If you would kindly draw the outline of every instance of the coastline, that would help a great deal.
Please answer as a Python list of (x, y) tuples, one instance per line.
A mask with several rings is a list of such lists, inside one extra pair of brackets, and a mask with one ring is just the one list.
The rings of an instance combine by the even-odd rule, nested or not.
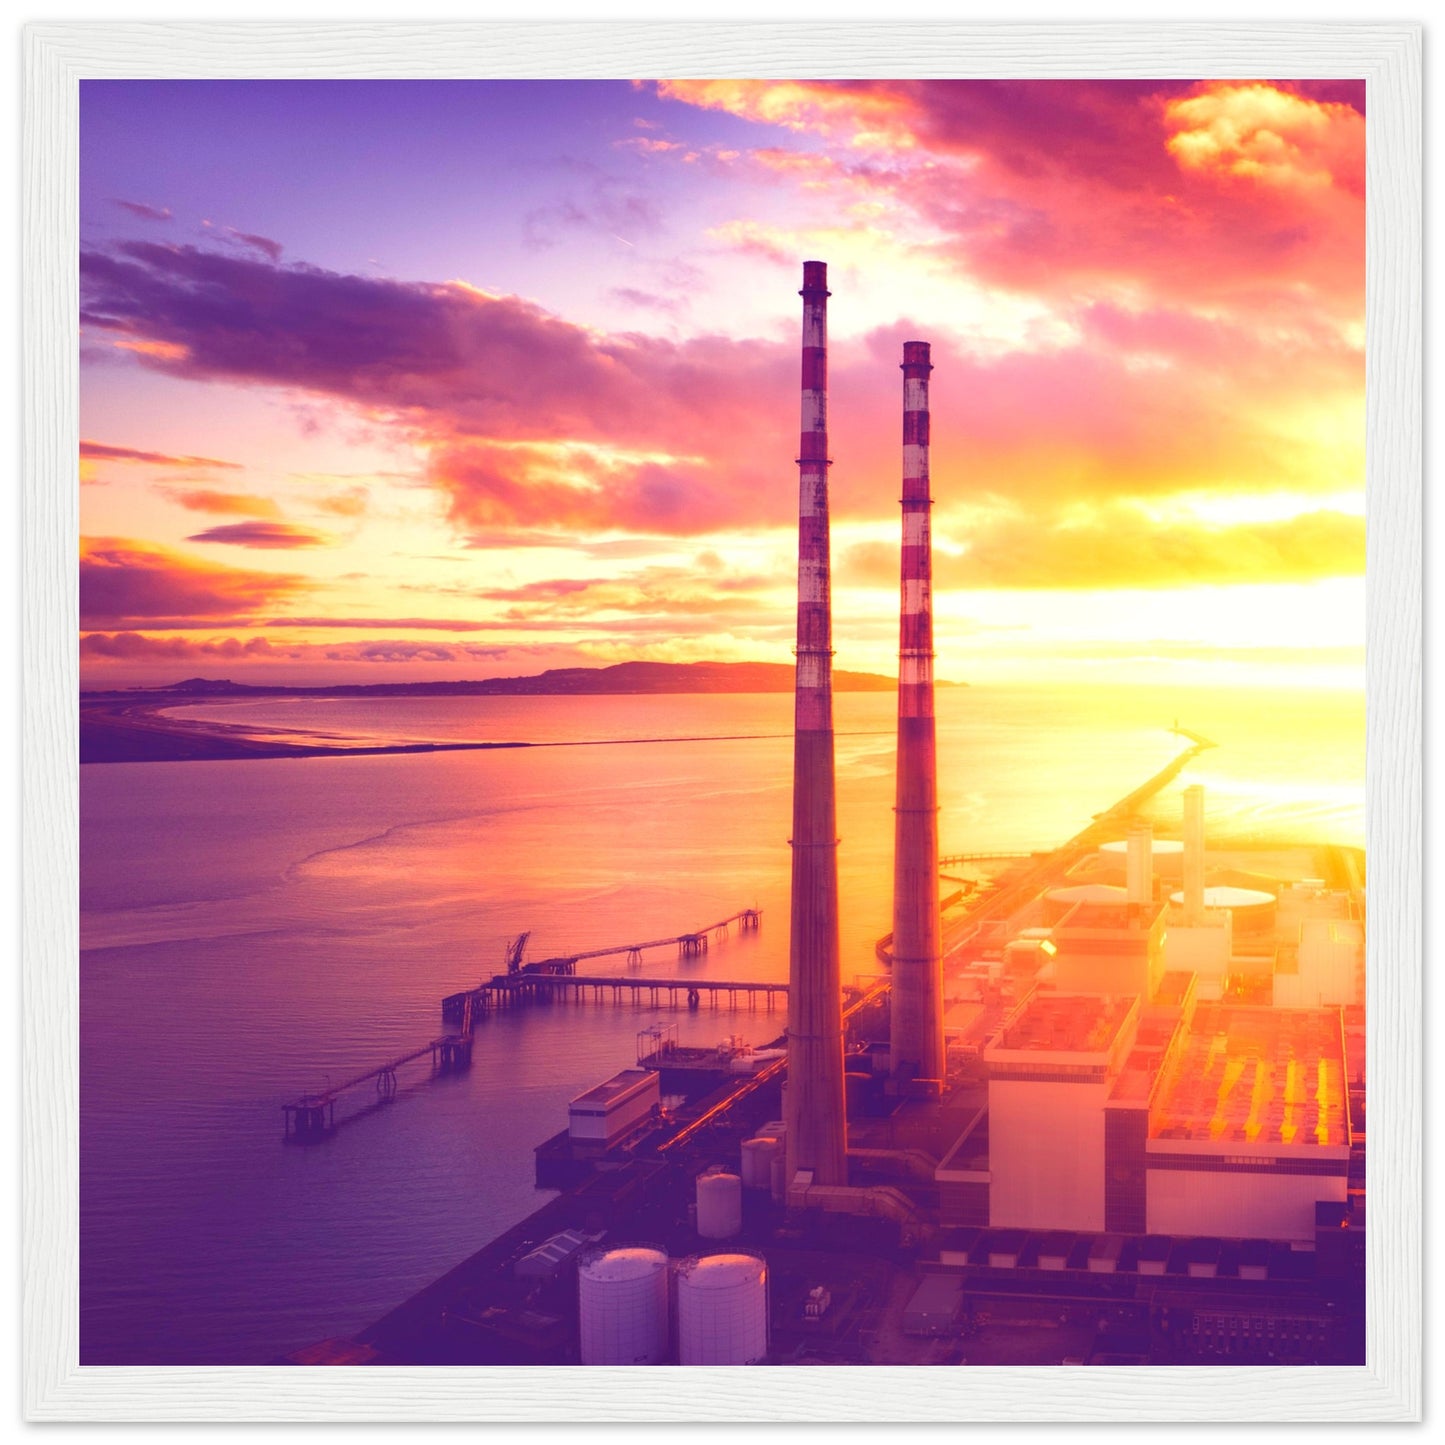
[[(163, 710), (202, 702), (209, 704), (270, 698), (320, 698), (342, 700), (407, 697), (663, 695), (678, 694), (792, 693), (795, 669), (788, 663), (708, 663), (674, 664), (635, 662), (600, 668), (554, 669), (534, 676), (451, 682), (345, 684), (323, 687), (284, 685), (260, 686), (201, 678), (134, 692), (80, 692), (79, 762), (211, 761), (417, 753), (536, 746), (558, 746), (627, 741), (679, 741), (683, 738), (589, 739), (573, 743), (493, 742), (341, 743), (301, 730), (283, 741), (270, 729), (262, 737), (246, 726), (166, 717)], [(896, 679), (880, 674), (838, 672), (834, 689), (841, 691), (888, 692), (896, 689)]]
[(165, 709), (196, 700), (188, 697), (171, 697), (163, 700), (81, 703), (79, 722), (79, 763), (222, 761), (394, 755), (501, 749), (586, 747), (707, 740), (722, 741), (770, 734), (690, 734), (632, 738), (604, 738), (546, 741), (513, 740), (339, 745), (320, 742), (281, 742), (259, 736), (243, 725), (185, 720), (164, 716)]
[(534, 745), (515, 741), (485, 742), (385, 744), (349, 746), (320, 743), (284, 743), (258, 738), (243, 726), (204, 722), (183, 722), (163, 715), (163, 709), (196, 699), (172, 697), (160, 701), (81, 704), (79, 719), (79, 763), (214, 761), (396, 754), (525, 747)]

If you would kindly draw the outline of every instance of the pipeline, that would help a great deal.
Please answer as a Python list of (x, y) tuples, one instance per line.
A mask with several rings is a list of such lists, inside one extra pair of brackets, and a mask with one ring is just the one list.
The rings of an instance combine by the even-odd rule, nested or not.
[(907, 1228), (919, 1229), (927, 1222), (915, 1204), (899, 1190), (891, 1186), (850, 1187), (813, 1184), (788, 1188), (786, 1201), (789, 1208), (817, 1209), (827, 1213), (889, 1219)]
[(921, 1149), (866, 1149), (849, 1147), (848, 1158), (863, 1163), (895, 1165), (903, 1173), (921, 1182), (934, 1184), (938, 1161)]

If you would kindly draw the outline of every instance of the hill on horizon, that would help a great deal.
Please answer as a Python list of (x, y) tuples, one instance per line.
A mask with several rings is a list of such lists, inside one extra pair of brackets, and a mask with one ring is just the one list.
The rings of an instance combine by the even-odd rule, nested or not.
[[(596, 668), (583, 667), (551, 669), (535, 675), (452, 681), (332, 684), (320, 686), (236, 683), (230, 680), (196, 677), (158, 687), (82, 692), (86, 697), (115, 696), (134, 697), (159, 693), (190, 696), (280, 695), (346, 696), (549, 695), (786, 692), (793, 690), (795, 670), (793, 664), (760, 662), (713, 662), (677, 663), (634, 661)], [(834, 691), (890, 691), (896, 689), (896, 678), (879, 674), (834, 670)]]

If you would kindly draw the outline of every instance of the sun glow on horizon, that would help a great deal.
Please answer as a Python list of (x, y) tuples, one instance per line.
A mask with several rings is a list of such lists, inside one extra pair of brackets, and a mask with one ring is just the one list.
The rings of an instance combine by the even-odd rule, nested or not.
[[(455, 140), (456, 106), (495, 121), (502, 95), (490, 83), (406, 91), (411, 107), (388, 110), (392, 90), (298, 84), (257, 109), (247, 89), (140, 82), (84, 88), (82, 514), (92, 546), (81, 559), (82, 665), (86, 683), (165, 681), (228, 658), (239, 675), (300, 681), (492, 675), (626, 658), (790, 658), (797, 580), (798, 266), (804, 253), (829, 262), (832, 551), (837, 665), (888, 674), (896, 663), (901, 341), (933, 343), (934, 583), (941, 676), (1203, 674), (1220, 679), (1358, 679), (1364, 642), (1363, 97), (1338, 82), (1159, 81), (1145, 94), (1107, 82), (705, 80), (649, 83), (514, 82), (505, 102), (538, 118), (530, 140), (491, 125), (485, 153)], [(294, 139), (321, 116), (363, 157), (382, 140), (407, 168), (329, 167), (322, 187)], [(159, 115), (190, 117), (187, 140), (156, 132)]]

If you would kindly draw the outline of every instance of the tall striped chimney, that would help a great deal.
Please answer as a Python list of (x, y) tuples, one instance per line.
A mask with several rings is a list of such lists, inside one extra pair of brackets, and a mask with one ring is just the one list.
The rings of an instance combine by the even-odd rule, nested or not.
[(796, 662), (788, 1066), (786, 1101), (786, 1164), (789, 1186), (803, 1170), (816, 1185), (844, 1184), (847, 1174), (841, 982), (837, 890), (837, 852), (831, 676), (830, 557), (828, 490), (826, 306), (828, 295), (825, 262), (804, 262), (802, 353), (798, 589)]
[(944, 1077), (942, 935), (938, 893), (938, 846), (935, 719), (934, 715), (929, 454), (929, 404), (930, 344), (906, 342), (903, 353), (903, 442), (901, 596), (896, 783), (894, 912), (891, 1006), (891, 1070), (896, 1080), (942, 1081)]

